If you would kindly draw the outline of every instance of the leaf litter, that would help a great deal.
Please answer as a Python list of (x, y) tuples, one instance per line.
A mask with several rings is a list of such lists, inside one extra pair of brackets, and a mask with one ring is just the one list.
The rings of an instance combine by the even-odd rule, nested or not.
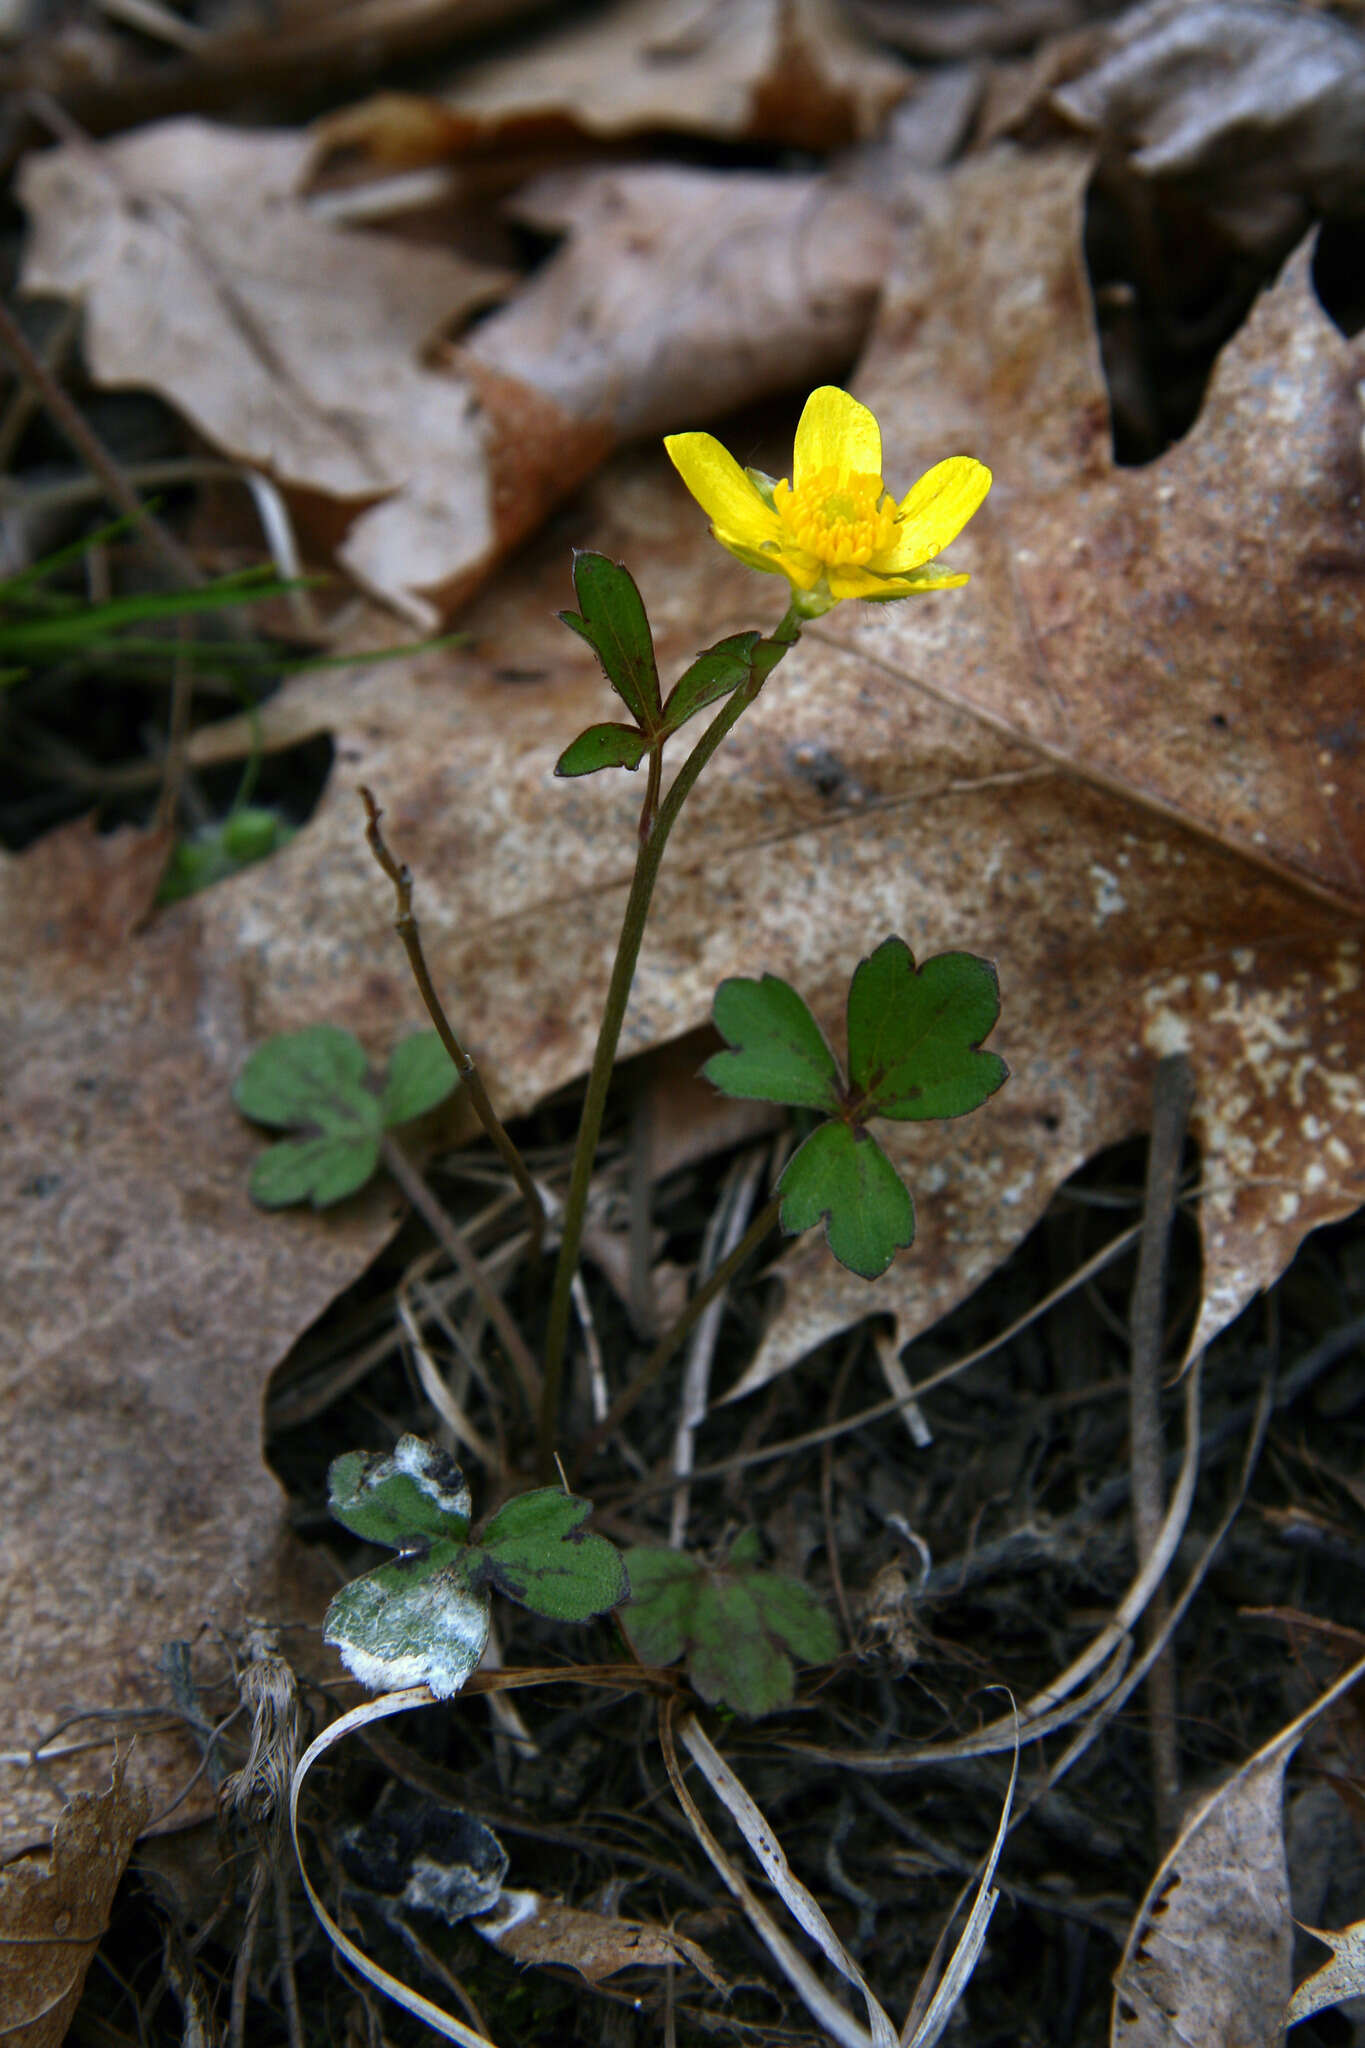
[[(872, 930), (991, 953), (1000, 968), (1012, 1086), (948, 1155), (898, 1126), (893, 1157), (920, 1197), (921, 1237), (874, 1303), (931, 1358), (940, 1317), (995, 1273), (1081, 1162), (1145, 1126), (1153, 1056), (1184, 1049), (1196, 1070), (1203, 1270), (1186, 1254), (1184, 1343), (1200, 1350), (1285, 1266), (1308, 1231), (1357, 1207), (1359, 793), (1343, 682), (1358, 644), (1359, 574), (1349, 517), (1358, 461), (1358, 352), (1321, 313), (1303, 249), (1226, 348), (1189, 439), (1140, 472), (1115, 470), (1080, 239), (1088, 158), (1008, 147), (897, 194), (896, 259), (857, 387), (881, 415), (899, 469), (962, 444), (987, 456), (1004, 486), (960, 553), (975, 579), (968, 600), (821, 627), (717, 763), (667, 877), (627, 1042), (642, 1055), (704, 1022), (715, 983), (739, 971), (789, 973), (832, 1036), (850, 970), (869, 945), (849, 936), (849, 902)], [(670, 675), (695, 652), (695, 617), (719, 633), (753, 623), (749, 579), (718, 561), (656, 458), (620, 453), (463, 616), (468, 651), (345, 680), (297, 677), (265, 712), (267, 729), (332, 732), (341, 770), (300, 839), (269, 865), (163, 916), (149, 932), (100, 935), (121, 855), (78, 833), (10, 863), (14, 974), (25, 998), (15, 1060), (23, 1136), (70, 1214), (62, 1244), (90, 1249), (63, 1311), (23, 1281), (45, 1356), (25, 1398), (37, 1440), (50, 1447), (51, 1363), (84, 1348), (107, 1393), (177, 1373), (183, 1472), (224, 1476), (196, 1493), (197, 1536), (169, 1575), (150, 1515), (168, 1449), (165, 1425), (139, 1466), (127, 1454), (146, 1424), (105, 1400), (92, 1477), (111, 1551), (158, 1558), (158, 1633), (189, 1632), (234, 1578), (261, 1587), (262, 1530), (279, 1531), (277, 1496), (258, 1464), (258, 1397), (271, 1363), (389, 1234), (389, 1203), (275, 1235), (236, 1204), (253, 1144), (221, 1111), (249, 1046), (327, 1017), (378, 1058), (415, 1013), (391, 950), (384, 899), (358, 845), (352, 778), (375, 782), (410, 858), (437, 973), (508, 1113), (529, 1110), (584, 1069), (596, 988), (623, 894), (633, 789), (548, 784), (562, 740), (609, 703), (587, 656), (548, 622), (567, 593), (567, 541), (627, 557), (646, 592)], [(62, 1546), (29, 1514), (30, 1575), (45, 1591), (26, 1706), (36, 1735), (96, 1676), (76, 1528)], [(774, 1269), (783, 1300), (740, 1384), (804, 1419), (773, 1378), (866, 1315), (873, 1298), (798, 1245)], [(863, 1583), (878, 1577), (865, 1549), (934, 1512), (923, 1473), (872, 1489), (859, 1517), (851, 1446), (823, 1455), (826, 1513), (845, 1517)], [(621, 434), (653, 431), (659, 397), (624, 380), (623, 416), (568, 456), (550, 434), (545, 475), (479, 559), (480, 577)], [(975, 1534), (941, 1496), (938, 1528), (958, 1539), (966, 1608), (928, 1607), (932, 1683), (985, 1647), (972, 1630)], [(109, 1674), (121, 1698), (153, 1697), (145, 1585), (114, 1586)], [(805, 1480), (792, 1501), (754, 1474), (755, 1514), (798, 1570), (818, 1523)], [(926, 1410), (984, 1447), (985, 1409), (1009, 1384), (988, 1363), (976, 1398), (944, 1392)], [(1031, 1484), (1001, 1443), (973, 1478), (1027, 1510)], [(542, 362), (575, 376), (553, 347), (556, 316), (595, 291), (590, 271), (543, 308)], [(862, 1821), (863, 1882), (833, 1893), (864, 1916), (879, 1852)], [(70, 1076), (99, 1073), (110, 1101), (73, 1118)], [(189, 1273), (216, 1303), (213, 1332), (178, 1299)], [(209, 1400), (194, 1371), (208, 1343), (230, 1368)], [(452, 604), (464, 587), (460, 565), (412, 588)], [(871, 305), (860, 277), (841, 345), (852, 354)], [(591, 207), (628, 188), (617, 171), (577, 183)], [(594, 369), (568, 395), (589, 419), (607, 385)], [(481, 328), (488, 377), (503, 374), (496, 315)], [(1055, 1584), (1043, 1609), (1059, 1648), (1070, 1628)], [(1067, 1659), (1029, 1649), (1040, 1694)], [(1066, 1453), (1083, 1463), (1105, 1440), (1092, 1425)], [(847, 1350), (842, 1382), (865, 1397), (867, 1372)], [(1100, 1546), (1086, 1583), (1116, 1597)], [(720, 403), (777, 388), (770, 368)], [(47, 1473), (32, 1459), (21, 1476), (36, 1503)], [(21, 1262), (42, 1242), (23, 1224), (13, 1240)], [(81, 1418), (71, 1416), (72, 1457), (89, 1457)], [(902, 1839), (903, 1870), (933, 1853)], [(70, 1611), (51, 1626), (52, 1579)]]

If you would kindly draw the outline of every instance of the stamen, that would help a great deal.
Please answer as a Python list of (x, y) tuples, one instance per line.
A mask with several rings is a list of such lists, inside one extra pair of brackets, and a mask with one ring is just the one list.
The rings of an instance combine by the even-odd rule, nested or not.
[(894, 502), (886, 493), (881, 477), (870, 473), (843, 472), (831, 466), (806, 478), (795, 493), (785, 479), (775, 486), (773, 502), (785, 528), (799, 547), (831, 566), (862, 565), (891, 544), (899, 516)]

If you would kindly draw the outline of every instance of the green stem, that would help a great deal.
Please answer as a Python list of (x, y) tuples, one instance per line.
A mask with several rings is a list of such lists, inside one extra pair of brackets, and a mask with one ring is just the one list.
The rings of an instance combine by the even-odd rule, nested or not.
[(596, 1425), (576, 1452), (570, 1475), (571, 1491), (604, 1441), (621, 1425), (644, 1393), (652, 1386), (712, 1301), (716, 1298), (779, 1222), (782, 1197), (776, 1192), (756, 1215), (730, 1253), (697, 1288), (678, 1319), (615, 1400), (600, 1423)]
[(539, 1457), (542, 1474), (551, 1470), (557, 1423), (571, 1299), (594, 1162), (614, 1061), (655, 885), (670, 832), (700, 774), (745, 710), (751, 705), (774, 668), (799, 637), (804, 619), (793, 603), (770, 638), (755, 645), (749, 678), (728, 698), (679, 771), (649, 833), (639, 847), (581, 1117), (563, 1219), (563, 1233), (548, 1311), (539, 1437)]

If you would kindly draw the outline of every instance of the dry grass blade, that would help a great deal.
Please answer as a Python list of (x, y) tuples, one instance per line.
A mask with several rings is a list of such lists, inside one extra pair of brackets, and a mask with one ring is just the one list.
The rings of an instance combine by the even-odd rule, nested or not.
[(1017, 1738), (1010, 1778), (997, 1829), (967, 1921), (949, 1963), (922, 2017), (915, 2024), (915, 2006), (911, 2010), (900, 2038), (907, 2048), (932, 2048), (944, 2031), (980, 1956), (989, 1922), (999, 1895), (991, 1883), (1008, 1830), (1018, 1770), (1019, 1747)]
[(670, 1714), (666, 1710), (659, 1718), (661, 1747), (675, 1794), (706, 1855), (729, 1890), (738, 1899), (748, 1919), (802, 2002), (840, 2048), (873, 2048), (872, 2036), (833, 1998), (757, 1897), (711, 1832), (687, 1788), (678, 1762)]
[(289, 1816), (291, 1836), (301, 1878), (311, 1906), (329, 1940), (363, 1977), (446, 2040), (460, 2044), (460, 2048), (494, 2048), (487, 2038), (407, 1986), (369, 1958), (334, 1921), (314, 1887), (304, 1863), (298, 1831), (298, 1803), (302, 1787), (314, 1763), (348, 1735), (380, 1719), (418, 1707), (434, 1704), (434, 1697), (426, 1686), (416, 1686), (376, 1697), (337, 1719), (310, 1744), (293, 1772), (290, 1785)]
[(895, 2048), (897, 2037), (889, 2019), (853, 1958), (849, 1955), (818, 1903), (793, 1871), (773, 1831), (753, 1799), (710, 1742), (694, 1717), (690, 1716), (680, 1726), (681, 1741), (735, 1821), (759, 1864), (797, 1923), (845, 1979), (861, 1993), (866, 2003), (873, 2040), (882, 2048)]

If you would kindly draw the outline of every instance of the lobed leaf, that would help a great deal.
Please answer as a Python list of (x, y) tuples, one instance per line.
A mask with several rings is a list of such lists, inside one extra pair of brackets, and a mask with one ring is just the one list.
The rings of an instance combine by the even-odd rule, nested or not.
[(584, 1620), (609, 1610), (628, 1596), (630, 1586), (622, 1557), (606, 1539), (580, 1528), (592, 1510), (592, 1504), (553, 1487), (534, 1490), (511, 1499), (488, 1523), (477, 1548), (476, 1578), (538, 1614), (556, 1620)]
[(379, 1137), (359, 1130), (352, 1135), (334, 1135), (283, 1141), (268, 1147), (254, 1162), (248, 1181), (248, 1193), (262, 1208), (273, 1209), (310, 1202), (315, 1209), (327, 1208), (355, 1194), (369, 1182), (379, 1162)]
[(633, 578), (623, 566), (594, 551), (576, 551), (572, 577), (581, 612), (562, 612), (559, 617), (594, 648), (607, 678), (641, 728), (650, 733), (658, 729), (661, 715), (660, 690), (651, 631), (642, 599)]
[(840, 1105), (841, 1076), (838, 1064), (804, 1000), (788, 983), (767, 973), (759, 981), (738, 976), (720, 983), (713, 1001), (713, 1020), (731, 1049), (711, 1056), (701, 1071), (724, 1094), (835, 1113)]
[(907, 1121), (957, 1117), (975, 1109), (1008, 1078), (1008, 1067), (998, 1055), (980, 1048), (999, 1016), (999, 988), (993, 963), (966, 953), (944, 953), (916, 967), (910, 949), (899, 937), (889, 937), (854, 970), (847, 1010), (850, 1080), (863, 1101), (863, 1113)]
[(380, 1127), (378, 1104), (365, 1086), (368, 1064), (364, 1050), (351, 1033), (335, 1025), (319, 1024), (269, 1038), (250, 1055), (232, 1090), (234, 1102), (241, 1112), (257, 1122), (281, 1128), (303, 1128), (311, 1125), (324, 1132), (368, 1125), (377, 1134)]
[(790, 1159), (778, 1184), (782, 1196), (781, 1219), (783, 1229), (796, 1234), (823, 1220), (829, 1249), (844, 1266), (868, 1280), (876, 1279), (888, 1268), (896, 1252), (914, 1241), (915, 1221), (913, 1199), (878, 1143), (864, 1130), (854, 1130), (844, 1123), (831, 1121), (818, 1126)]
[(389, 1562), (342, 1588), (329, 1605), (324, 1623), (324, 1639), (337, 1647), (344, 1663), (362, 1683), (376, 1690), (392, 1690), (425, 1683), (436, 1697), (447, 1698), (461, 1689), (480, 1662), (488, 1639), (489, 1603), (487, 1592), (470, 1586), (467, 1574), (468, 1552), (458, 1543), (439, 1543), (425, 1553)]
[(588, 728), (567, 747), (556, 762), (554, 773), (560, 777), (569, 778), (582, 776), (610, 768), (637, 769), (648, 748), (648, 740), (645, 734), (632, 727), (616, 723), (603, 723)]
[(403, 1124), (425, 1114), (449, 1098), (460, 1083), (459, 1073), (435, 1030), (414, 1033), (399, 1043), (391, 1056), (384, 1093), (380, 1105), (382, 1120), (386, 1127)]
[(808, 1589), (792, 1578), (760, 1569), (757, 1531), (746, 1531), (736, 1540), (723, 1564), (709, 1565), (684, 1553), (640, 1546), (626, 1553), (632, 1599), (619, 1618), (638, 1656), (646, 1663), (665, 1666), (686, 1654), (691, 1684), (702, 1698), (754, 1718), (791, 1704), (796, 1690), (792, 1656), (803, 1662), (830, 1661), (838, 1652), (838, 1637), (832, 1621)]
[(364, 1540), (406, 1550), (437, 1541), (464, 1542), (468, 1534), (471, 1505), (469, 1490), (459, 1467), (444, 1450), (412, 1434), (403, 1434), (390, 1455), (354, 1451), (334, 1459), (328, 1470), (329, 1513)]

